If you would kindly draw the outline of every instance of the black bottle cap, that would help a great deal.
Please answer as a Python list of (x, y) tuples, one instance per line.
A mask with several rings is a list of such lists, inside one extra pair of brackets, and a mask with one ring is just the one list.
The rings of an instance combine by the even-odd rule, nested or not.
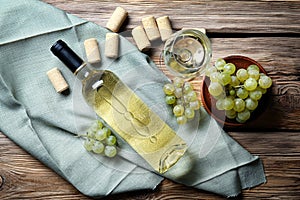
[(73, 73), (83, 64), (83, 60), (62, 40), (58, 40), (51, 48), (52, 53), (60, 59)]

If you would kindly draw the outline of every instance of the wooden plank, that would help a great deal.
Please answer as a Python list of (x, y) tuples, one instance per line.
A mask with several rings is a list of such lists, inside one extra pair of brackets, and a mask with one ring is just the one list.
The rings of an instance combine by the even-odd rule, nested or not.
[(116, 6), (122, 6), (128, 10), (129, 14), (129, 19), (125, 30), (133, 28), (141, 23), (141, 18), (148, 15), (152, 15), (157, 17), (165, 15), (169, 15), (174, 29), (180, 29), (183, 27), (205, 27), (209, 33), (268, 33), (281, 34), (285, 33), (296, 34), (300, 33), (300, 1), (209, 1), (196, 1), (192, 0), (178, 1), (165, 1), (161, 0), (151, 1), (128, 1), (92, 0), (87, 1), (83, 0), (44, 0), (44, 1), (68, 12), (103, 26), (105, 25)]
[[(263, 162), (267, 178), (267, 183), (249, 190), (244, 190), (241, 196), (245, 199), (260, 199), (264, 198), (269, 199), (273, 197), (280, 199), (294, 199), (300, 195), (300, 187), (299, 183), (300, 177), (300, 149), (299, 145), (300, 141), (299, 132), (289, 133), (291, 132), (262, 132), (258, 133), (248, 132), (231, 132), (230, 135), (253, 154), (260, 156)], [(56, 174), (18, 147), (5, 136), (0, 133), (0, 176), (4, 179), (2, 187), (0, 187), (0, 199), (15, 199), (19, 198), (42, 199), (89, 199), (79, 193), (76, 189)], [(104, 199), (123, 199), (127, 200), (136, 199), (223, 199), (222, 197), (203, 191), (198, 190), (165, 180), (155, 191), (142, 191), (110, 196)]]

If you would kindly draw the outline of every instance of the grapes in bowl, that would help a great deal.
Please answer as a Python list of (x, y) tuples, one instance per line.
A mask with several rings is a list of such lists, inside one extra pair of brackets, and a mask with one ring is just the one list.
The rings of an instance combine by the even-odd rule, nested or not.
[(272, 80), (267, 74), (263, 67), (257, 61), (244, 56), (235, 55), (217, 59), (214, 65), (207, 68), (205, 74), (202, 85), (201, 100), (206, 111), (220, 123), (226, 126), (241, 126), (248, 122), (253, 121), (264, 111), (267, 106), (268, 91), (272, 84)]

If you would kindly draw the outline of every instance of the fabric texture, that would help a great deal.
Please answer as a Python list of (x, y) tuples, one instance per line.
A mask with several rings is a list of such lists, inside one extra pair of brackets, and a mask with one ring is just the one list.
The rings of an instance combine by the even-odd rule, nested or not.
[[(0, 63), (0, 130), (12, 140), (68, 181), (84, 194), (89, 196), (100, 197), (111, 194), (144, 189), (154, 189), (165, 177), (183, 184), (226, 196), (235, 196), (240, 193), (242, 189), (253, 187), (266, 181), (261, 161), (257, 156), (253, 156), (225, 133), (216, 122), (202, 109), (195, 120), (187, 125), (178, 127), (170, 109), (164, 102), (164, 95), (161, 89), (168, 79), (145, 54), (140, 53), (129, 41), (122, 36), (120, 42), (120, 58), (116, 60), (107, 59), (102, 56), (103, 60), (101, 66), (96, 65), (94, 69), (108, 69), (112, 71), (123, 81), (156, 113), (183, 138), (187, 140), (189, 147), (188, 151), (185, 155), (176, 165), (163, 175), (157, 174), (120, 138), (120, 155), (113, 159), (108, 159), (88, 153), (82, 145), (83, 140), (74, 135), (85, 129), (87, 123), (96, 116), (82, 100), (80, 84), (74, 76), (49, 50), (53, 43), (59, 39), (63, 40), (82, 57), (85, 58), (83, 44), (84, 40), (92, 37), (97, 38), (100, 45), (100, 49), (104, 49), (105, 34), (109, 31), (95, 24), (66, 13), (45, 3), (35, 0), (0, 0)], [(57, 94), (47, 77), (46, 72), (54, 67), (58, 67), (70, 86), (69, 94)]]

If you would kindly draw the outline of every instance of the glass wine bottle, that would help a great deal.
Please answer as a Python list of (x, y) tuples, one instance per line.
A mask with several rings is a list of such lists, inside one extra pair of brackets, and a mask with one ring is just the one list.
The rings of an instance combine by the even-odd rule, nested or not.
[(107, 70), (95, 70), (90, 67), (88, 63), (84, 62), (73, 50), (69, 48), (67, 44), (59, 39), (51, 48), (52, 53), (59, 58), (76, 76), (82, 83), (82, 94), (87, 103), (96, 113), (102, 119), (111, 127), (113, 131), (121, 137), (141, 156), (146, 160), (154, 170), (160, 173), (164, 173), (175, 164), (183, 155), (187, 149), (186, 142), (181, 138), (156, 114), (126, 85), (111, 71)]

